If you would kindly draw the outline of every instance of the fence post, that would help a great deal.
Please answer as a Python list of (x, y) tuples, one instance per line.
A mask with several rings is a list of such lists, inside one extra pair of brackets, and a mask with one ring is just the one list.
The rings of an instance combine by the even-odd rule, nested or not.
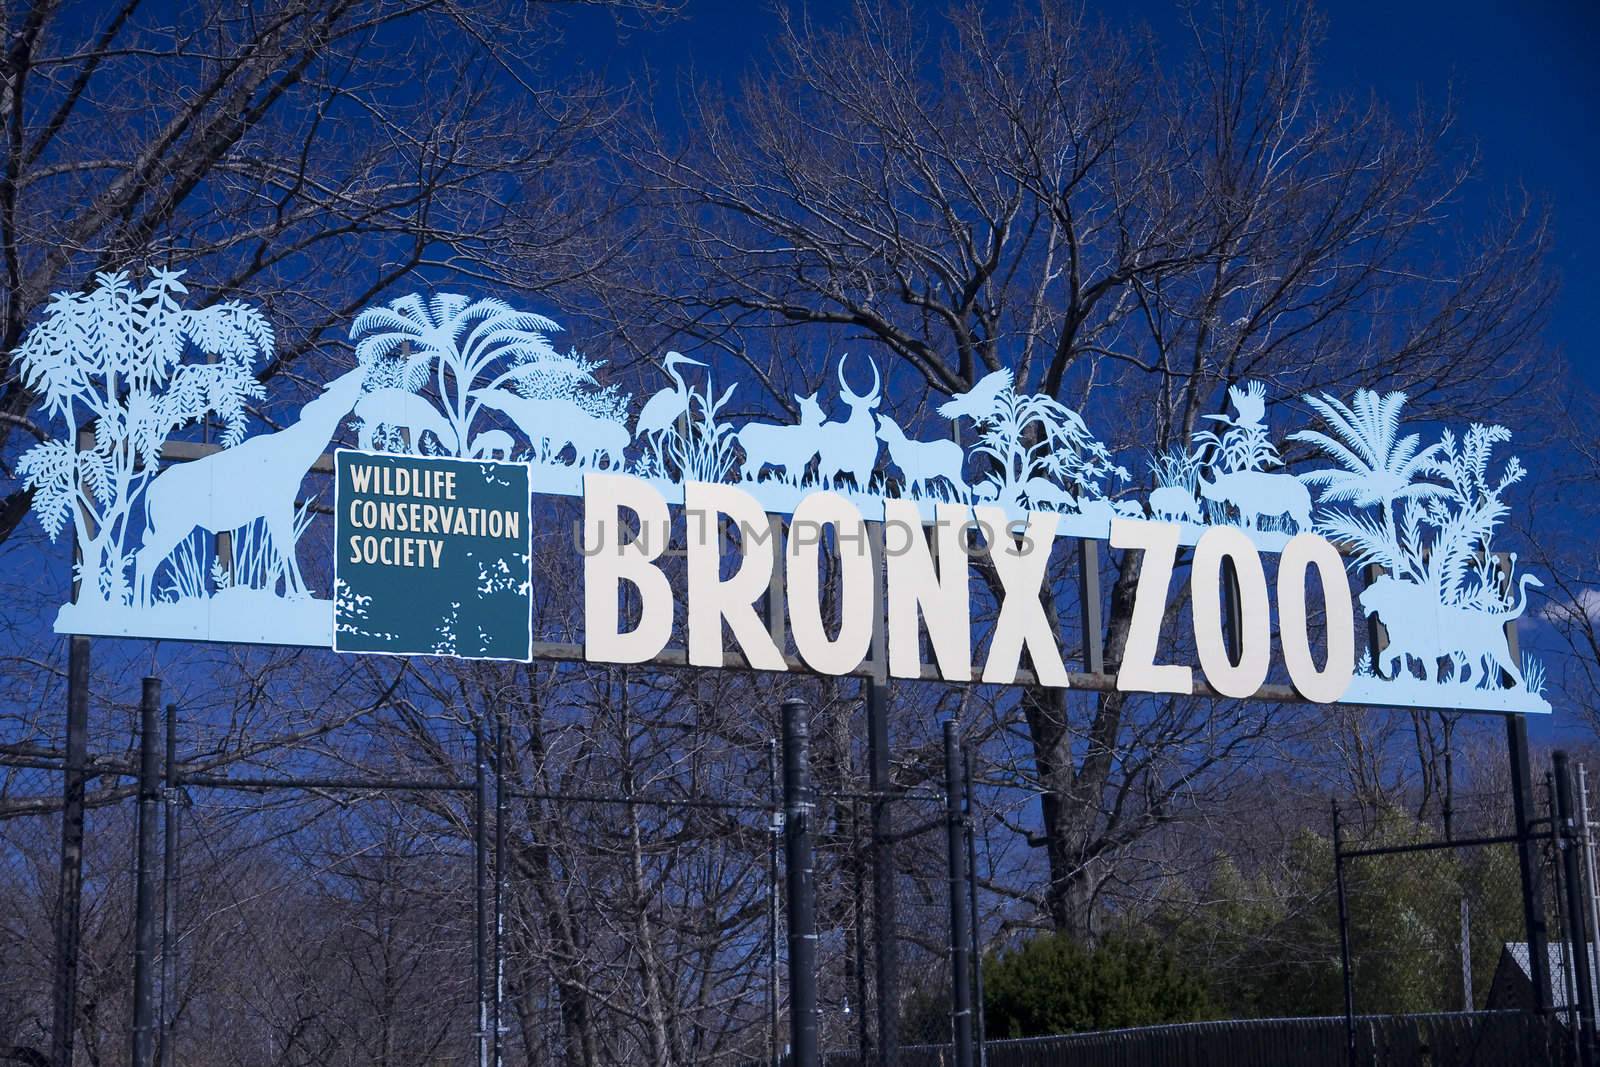
[(84, 828), (85, 767), (90, 665), (90, 643), (87, 637), (74, 636), (69, 639), (67, 706), (63, 794), (62, 837), (58, 886), (53, 975), (52, 1063), (58, 1067), (71, 1067), (75, 1041)]
[(773, 805), (769, 826), (768, 885), (768, 1013), (770, 1067), (781, 1067), (782, 1051), (779, 1033), (779, 938), (779, 874), (780, 854), (785, 824), (780, 784), (778, 739), (769, 739), (768, 769), (769, 773), (769, 799)]
[(504, 1059), (505, 941), (505, 901), (509, 871), (506, 853), (507, 826), (509, 805), (504, 776), (509, 717), (502, 706), (496, 703), (493, 765), (495, 815), (493, 844), (494, 864), (492, 952), (493, 977), (492, 1046), (491, 1062), (496, 1067), (500, 1067)]
[(1580, 1063), (1585, 1067), (1592, 1067), (1595, 1061), (1594, 1051), (1595, 1020), (1589, 939), (1586, 933), (1587, 915), (1582, 903), (1583, 881), (1581, 861), (1577, 851), (1568, 756), (1563, 750), (1554, 754), (1556, 820), (1563, 875), (1568, 936), (1571, 942), (1572, 967), (1576, 981)]
[(887, 723), (888, 687), (881, 678), (873, 678), (867, 685), (869, 787), (873, 795), (870, 815), (873, 876), (873, 917), (878, 1067), (894, 1067), (898, 1062), (899, 1041), (898, 904), (895, 883), (893, 806), (887, 795), (892, 786)]
[(1347, 1061), (1350, 1067), (1356, 1067), (1357, 1052), (1354, 1010), (1353, 983), (1351, 969), (1350, 937), (1347, 898), (1344, 875), (1341, 818), (1338, 804), (1335, 800), (1332, 806), (1333, 838), (1340, 945), (1342, 967)]
[(810, 826), (814, 803), (809, 763), (809, 726), (806, 702), (791, 698), (782, 704), (782, 721), (790, 1002), (791, 1064), (795, 1067), (817, 1067), (819, 1062), (816, 972), (815, 889), (814, 853)]
[(1600, 881), (1597, 877), (1594, 854), (1594, 841), (1591, 831), (1586, 769), (1585, 765), (1580, 763), (1577, 768), (1579, 783), (1579, 806), (1578, 811), (1580, 840), (1583, 851), (1585, 873), (1588, 880), (1588, 891), (1585, 896), (1588, 907), (1591, 935), (1600, 942), (1600, 890)]
[(970, 937), (967, 891), (966, 848), (962, 807), (962, 762), (957, 720), (947, 719), (943, 728), (945, 773), (947, 845), (949, 876), (949, 931), (951, 955), (951, 993), (952, 1031), (955, 1067), (973, 1067), (971, 986), (970, 981)]
[(166, 728), (164, 774), (164, 840), (163, 849), (161, 954), (162, 970), (159, 1019), (160, 1037), (159, 1061), (162, 1067), (172, 1067), (175, 1061), (175, 1018), (177, 998), (176, 981), (177, 934), (176, 930), (181, 806), (180, 801), (180, 777), (177, 761), (177, 705), (169, 703), (166, 708)]
[(1507, 715), (1507, 732), (1515, 828), (1519, 840), (1518, 854), (1529, 962), (1538, 1013), (1549, 1015), (1553, 1004), (1546, 923), (1543, 905), (1543, 874), (1535, 836), (1532, 830), (1533, 788), (1525, 715)]
[(157, 730), (157, 718), (160, 702), (160, 680), (147, 676), (143, 681), (140, 715), (140, 759), (138, 783), (137, 840), (135, 862), (134, 981), (132, 1048), (132, 1067), (154, 1067), (154, 978), (156, 869), (155, 861), (158, 808), (161, 799), (160, 740)]
[(477, 1061), (480, 1067), (490, 1067), (492, 1051), (490, 1009), (490, 986), (488, 951), (490, 910), (488, 867), (489, 839), (488, 835), (489, 795), (488, 753), (484, 735), (485, 724), (481, 715), (474, 722), (475, 785), (474, 792), (474, 846), (475, 870), (474, 961), (477, 1016)]
[(976, 821), (976, 803), (973, 785), (973, 752), (969, 749), (965, 751), (964, 775), (966, 823), (965, 832), (967, 850), (968, 888), (973, 980), (974, 1039), (977, 1067), (987, 1067), (986, 1026), (984, 1011), (984, 986), (977, 890)]

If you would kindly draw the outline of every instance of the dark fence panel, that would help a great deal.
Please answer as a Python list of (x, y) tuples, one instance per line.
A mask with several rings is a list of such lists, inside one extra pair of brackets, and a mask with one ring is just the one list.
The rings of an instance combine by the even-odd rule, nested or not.
[[(1342, 1017), (1324, 1017), (1203, 1022), (1060, 1036), (990, 1041), (987, 1045), (987, 1067), (1315, 1067), (1348, 1067)], [(1569, 1062), (1564, 1030), (1555, 1022), (1520, 1010), (1357, 1017), (1357, 1063), (1362, 1067), (1384, 1067), (1423, 1064), (1437, 1067), (1564, 1067)], [(949, 1045), (903, 1047), (899, 1059), (900, 1067), (947, 1067), (952, 1061)], [(854, 1052), (824, 1055), (825, 1067), (864, 1067)]]

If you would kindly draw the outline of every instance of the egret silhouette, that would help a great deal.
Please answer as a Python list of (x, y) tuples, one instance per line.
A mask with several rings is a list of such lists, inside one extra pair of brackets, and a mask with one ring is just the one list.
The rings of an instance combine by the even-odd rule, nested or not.
[(641, 438), (647, 435), (657, 435), (672, 428), (677, 419), (687, 411), (689, 406), (689, 390), (677, 368), (681, 364), (702, 366), (706, 364), (670, 350), (664, 359), (664, 371), (673, 380), (674, 386), (659, 391), (649, 398), (640, 410), (635, 427), (635, 436)]

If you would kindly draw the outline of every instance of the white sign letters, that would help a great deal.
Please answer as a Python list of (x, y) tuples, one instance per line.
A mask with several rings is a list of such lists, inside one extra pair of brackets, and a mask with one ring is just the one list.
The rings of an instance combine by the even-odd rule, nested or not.
[[(961, 683), (974, 678), (971, 579), (974, 565), (990, 568), (996, 601), (980, 680), (1003, 685), (1018, 681), (1026, 660), (1037, 685), (1070, 687), (1057, 621), (1047, 609), (1048, 567), (1059, 521), (1054, 512), (1032, 512), (1021, 522), (998, 508), (941, 503), (928, 515), (912, 501), (885, 501), (880, 551), (874, 549), (866, 519), (848, 497), (825, 491), (805, 495), (794, 508), (786, 539), (777, 535), (758, 499), (734, 486), (692, 482), (685, 486), (680, 552), (672, 550), (675, 532), (667, 501), (653, 485), (631, 476), (594, 473), (585, 476), (583, 517), (585, 656), (594, 662), (639, 663), (662, 653), (672, 633), (676, 607), (666, 561), (683, 557), (688, 660), (696, 666), (721, 667), (725, 661), (724, 626), (750, 666), (780, 672), (794, 665), (773, 635), (785, 632), (762, 612), (776, 574), (784, 578), (788, 628), (799, 663), (821, 674), (846, 675), (866, 670), (876, 626), (883, 626), (890, 676), (923, 678), (923, 633), (938, 677)], [(1272, 607), (1267, 574), (1257, 547), (1239, 530), (1217, 526), (1199, 537), (1188, 571), (1194, 655), (1207, 686), (1218, 695), (1241, 700), (1258, 695), (1272, 669)], [(1285, 672), (1307, 700), (1330, 702), (1342, 698), (1354, 672), (1354, 615), (1343, 563), (1334, 547), (1317, 534), (1300, 534), (1289, 541), (1279, 562), (1276, 588)], [(1177, 524), (1117, 518), (1110, 525), (1111, 545), (1140, 552), (1130, 627), (1115, 685), (1122, 691), (1187, 694), (1193, 691), (1194, 671), (1176, 648), (1163, 648), (1161, 629), (1181, 548)], [(1325, 607), (1327, 649), (1318, 668), (1307, 615), (1306, 580), (1315, 573)], [(626, 589), (638, 600), (637, 622), (624, 633), (619, 605)], [(1228, 614), (1237, 639), (1229, 645), (1223, 601), (1231, 588), (1237, 606)], [(880, 555), (885, 588), (880, 601), (875, 591)]]

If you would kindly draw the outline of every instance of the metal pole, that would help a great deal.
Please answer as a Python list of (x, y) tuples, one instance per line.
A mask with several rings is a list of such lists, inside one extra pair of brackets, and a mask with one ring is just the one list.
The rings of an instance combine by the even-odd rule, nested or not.
[(1595, 1062), (1594, 1047), (1595, 1021), (1591, 967), (1588, 943), (1586, 914), (1582, 902), (1582, 869), (1576, 846), (1568, 755), (1558, 750), (1554, 755), (1556, 820), (1563, 875), (1567, 928), (1571, 942), (1572, 969), (1576, 980), (1580, 1062), (1584, 1067), (1590, 1067)]
[[(1458, 898), (1458, 953), (1460, 964), (1462, 992), (1462, 1011), (1473, 1012), (1475, 1004), (1473, 985), (1471, 950), (1471, 919), (1470, 900), (1463, 885)], [(1445, 742), (1443, 758), (1445, 782), (1442, 807), (1443, 832), (1446, 843), (1454, 841), (1453, 820), (1454, 813), (1453, 738), (1453, 721), (1449, 715), (1442, 715), (1441, 720)], [(1461, 854), (1457, 851), (1455, 855), (1458, 860)]]
[(768, 875), (768, 1001), (769, 1055), (771, 1067), (781, 1067), (782, 1051), (779, 1029), (780, 988), (779, 983), (780, 933), (779, 878), (780, 852), (785, 824), (779, 775), (778, 740), (769, 738), (768, 766), (769, 774), (769, 796), (774, 805), (769, 824)]
[(809, 765), (809, 727), (806, 702), (794, 698), (783, 702), (782, 711), (789, 970), (791, 1054), (791, 1067), (816, 1067), (819, 1063), (816, 971), (815, 966), (816, 948), (813, 847), (810, 822), (815, 803)]
[(1579, 818), (1585, 862), (1585, 870), (1588, 880), (1585, 896), (1588, 907), (1591, 933), (1600, 942), (1600, 901), (1597, 897), (1597, 888), (1600, 884), (1596, 877), (1594, 849), (1595, 845), (1591, 832), (1589, 813), (1589, 803), (1586, 780), (1586, 766), (1580, 763), (1577, 767), (1579, 776), (1580, 796)]
[(157, 731), (157, 718), (160, 705), (160, 680), (147, 676), (143, 681), (140, 721), (140, 765), (138, 789), (133, 978), (134, 988), (131, 1064), (135, 1067), (154, 1067), (154, 981), (156, 868), (155, 863), (160, 796), (160, 740)]
[(1351, 1067), (1355, 1067), (1357, 1059), (1357, 1049), (1354, 1010), (1353, 978), (1351, 968), (1350, 935), (1347, 898), (1343, 863), (1342, 830), (1339, 806), (1335, 800), (1332, 807), (1336, 888), (1343, 983), (1347, 1061)]
[(871, 807), (871, 841), (873, 876), (873, 923), (878, 1067), (894, 1067), (898, 1062), (900, 992), (899, 988), (897, 895), (895, 890), (894, 823), (892, 804), (887, 798), (892, 786), (888, 733), (888, 689), (885, 682), (875, 678), (867, 684), (869, 787), (874, 797)]
[(497, 708), (495, 719), (494, 782), (495, 824), (494, 830), (493, 951), (494, 985), (493, 1000), (492, 1064), (497, 1067), (504, 1061), (504, 1027), (503, 1023), (505, 978), (504, 934), (505, 920), (505, 900), (508, 870), (506, 855), (507, 792), (504, 783), (507, 719), (503, 708)]
[(950, 719), (945, 721), (943, 732), (944, 742), (947, 848), (949, 883), (949, 920), (953, 1057), (954, 1067), (973, 1067), (971, 986), (969, 953), (971, 941), (963, 815), (962, 808), (962, 761), (957, 721)]
[(52, 1063), (59, 1067), (71, 1067), (76, 1029), (76, 1008), (83, 856), (86, 743), (90, 665), (90, 643), (87, 637), (75, 636), (69, 639), (68, 678), (62, 830), (53, 969)]
[[(853, 798), (850, 803), (850, 866), (852, 895), (851, 964), (855, 994), (854, 1014), (856, 1027), (858, 1062), (863, 1065), (869, 1063), (872, 1052), (868, 1007), (867, 939), (865, 895), (868, 863), (867, 846), (862, 833), (864, 823), (861, 804)], [(847, 999), (843, 1008), (846, 1014), (851, 1014), (851, 1007)]]
[(1537, 837), (1531, 828), (1534, 808), (1533, 781), (1529, 757), (1526, 720), (1523, 715), (1507, 715), (1508, 754), (1510, 763), (1515, 829), (1519, 837), (1518, 854), (1529, 962), (1538, 1012), (1546, 1016), (1552, 1009), (1552, 994), (1544, 900), (1543, 873), (1537, 846)]
[(478, 1064), (482, 1067), (491, 1067), (490, 1004), (491, 1000), (488, 950), (490, 911), (488, 867), (489, 855), (488, 823), (489, 801), (488, 751), (484, 736), (484, 724), (481, 718), (474, 725), (475, 782), (474, 801), (475, 897), (475, 925), (474, 952), (477, 1011)]
[(1080, 615), (1083, 629), (1083, 668), (1087, 673), (1099, 674), (1104, 672), (1103, 626), (1099, 566), (1099, 541), (1080, 537), (1078, 545)]
[(166, 710), (166, 731), (162, 897), (163, 905), (161, 938), (160, 1061), (161, 1067), (173, 1067), (175, 1054), (174, 1044), (177, 1003), (177, 945), (176, 926), (178, 895), (179, 851), (181, 810), (180, 797), (181, 779), (177, 761), (177, 705), (168, 703)]
[[(1580, 1057), (1581, 1036), (1575, 1013), (1579, 998), (1575, 985), (1575, 972), (1570, 951), (1572, 940), (1564, 905), (1563, 874), (1559, 856), (1559, 840), (1552, 832), (1552, 840), (1557, 846), (1551, 865), (1551, 892), (1556, 903), (1555, 911), (1557, 930), (1558, 953), (1560, 961), (1561, 989), (1560, 1003), (1564, 1006), (1557, 1011), (1573, 1049), (1573, 1063)], [(1545, 794), (1551, 825), (1555, 826), (1555, 786), (1553, 773), (1547, 771), (1544, 776)]]
[(966, 821), (965, 830), (967, 853), (969, 904), (973, 982), (974, 1036), (977, 1067), (987, 1067), (983, 970), (980, 940), (980, 923), (979, 919), (976, 844), (976, 810), (973, 786), (973, 752), (969, 749), (965, 752), (964, 773), (964, 785)]

